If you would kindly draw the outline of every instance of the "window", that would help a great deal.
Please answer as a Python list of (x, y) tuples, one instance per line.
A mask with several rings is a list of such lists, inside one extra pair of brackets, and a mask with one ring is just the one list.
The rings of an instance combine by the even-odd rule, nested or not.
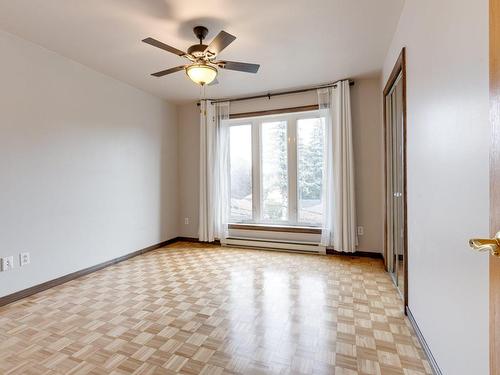
[(236, 223), (273, 224), (303, 226), (320, 226), (322, 222), (322, 196), (324, 140), (324, 123), (317, 110), (299, 113), (257, 117), (240, 120), (229, 120), (230, 154), (230, 188), (231, 198), (230, 221)]
[(230, 127), (230, 159), (231, 201), (230, 210), (231, 219), (238, 222), (251, 221), (253, 217), (252, 202), (252, 161), (251, 142), (248, 141), (251, 139), (251, 124), (245, 124)]
[(322, 197), (323, 163), (323, 155), (324, 139), (323, 124), (320, 118), (309, 118), (297, 120), (297, 171), (298, 175), (297, 179), (298, 187), (298, 218), (299, 222), (305, 222), (319, 225), (322, 221)]
[(288, 168), (287, 145), (287, 121), (277, 121), (275, 122), (263, 122), (261, 126), (261, 169), (262, 201), (262, 217), (264, 221), (279, 222), (287, 221), (288, 215)]

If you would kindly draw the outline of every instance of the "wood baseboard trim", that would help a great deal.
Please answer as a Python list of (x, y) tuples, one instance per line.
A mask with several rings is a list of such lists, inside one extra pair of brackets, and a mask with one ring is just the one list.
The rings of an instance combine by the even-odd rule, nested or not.
[(146, 253), (179, 241), (178, 237), (144, 248), (111, 260), (83, 269), (37, 285), (31, 287), (5, 296), (0, 297), (0, 307), (1, 307), (27, 297), (32, 295), (62, 284), (97, 271), (112, 265), (142, 254)]
[(373, 252), (357, 251), (353, 253), (350, 253), (342, 252), (327, 248), (326, 253), (328, 255), (351, 256), (349, 257), (365, 257), (377, 259), (383, 259), (383, 255), (381, 253)]
[(177, 237), (177, 240), (181, 242), (191, 242), (196, 243), (201, 242), (197, 239), (199, 238), (189, 237)]
[(406, 308), (406, 313), (409, 320), (425, 353), (427, 356), (429, 363), (434, 375), (441, 375), (443, 374), (436, 361), (423, 335), (410, 309), (407, 305)]
[(199, 239), (198, 238), (190, 237), (177, 237), (177, 241), (175, 242), (186, 242), (199, 243), (211, 245), (220, 245), (220, 241), (218, 240), (216, 240), (212, 242), (205, 242), (199, 241)]

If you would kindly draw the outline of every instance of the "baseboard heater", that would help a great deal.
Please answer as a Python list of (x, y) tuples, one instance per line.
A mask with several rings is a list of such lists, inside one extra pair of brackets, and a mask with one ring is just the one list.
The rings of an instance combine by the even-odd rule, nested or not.
[(291, 251), (312, 253), (321, 254), (326, 254), (326, 247), (317, 243), (301, 241), (289, 241), (266, 239), (256, 239), (240, 237), (230, 237), (221, 241), (222, 246), (234, 246), (254, 248), (265, 248), (270, 250), (285, 251)]

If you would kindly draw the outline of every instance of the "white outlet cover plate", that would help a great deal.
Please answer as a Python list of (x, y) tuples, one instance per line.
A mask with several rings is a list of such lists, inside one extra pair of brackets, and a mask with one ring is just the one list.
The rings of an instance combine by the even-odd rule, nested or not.
[(30, 263), (30, 253), (26, 252), (22, 253), (20, 253), (20, 265), (23, 266), (24, 266)]

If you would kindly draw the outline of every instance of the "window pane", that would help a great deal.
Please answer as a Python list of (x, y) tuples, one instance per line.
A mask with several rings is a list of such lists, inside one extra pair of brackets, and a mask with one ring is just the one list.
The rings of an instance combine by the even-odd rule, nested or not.
[(288, 173), (287, 168), (288, 164), (287, 157), (287, 121), (278, 121), (276, 122), (266, 122), (262, 123), (261, 133), (262, 147), (261, 153), (262, 187), (262, 216), (265, 221), (284, 221), (288, 220)]
[(300, 119), (297, 123), (297, 147), (298, 153), (297, 157), (298, 169), (298, 221), (302, 223), (313, 224), (322, 224), (322, 179), (323, 161), (324, 139), (324, 125), (320, 118), (312, 118), (310, 119)]
[(230, 217), (232, 221), (240, 222), (252, 220), (252, 163), (251, 140), (251, 124), (230, 127), (230, 168), (231, 190), (231, 208)]

